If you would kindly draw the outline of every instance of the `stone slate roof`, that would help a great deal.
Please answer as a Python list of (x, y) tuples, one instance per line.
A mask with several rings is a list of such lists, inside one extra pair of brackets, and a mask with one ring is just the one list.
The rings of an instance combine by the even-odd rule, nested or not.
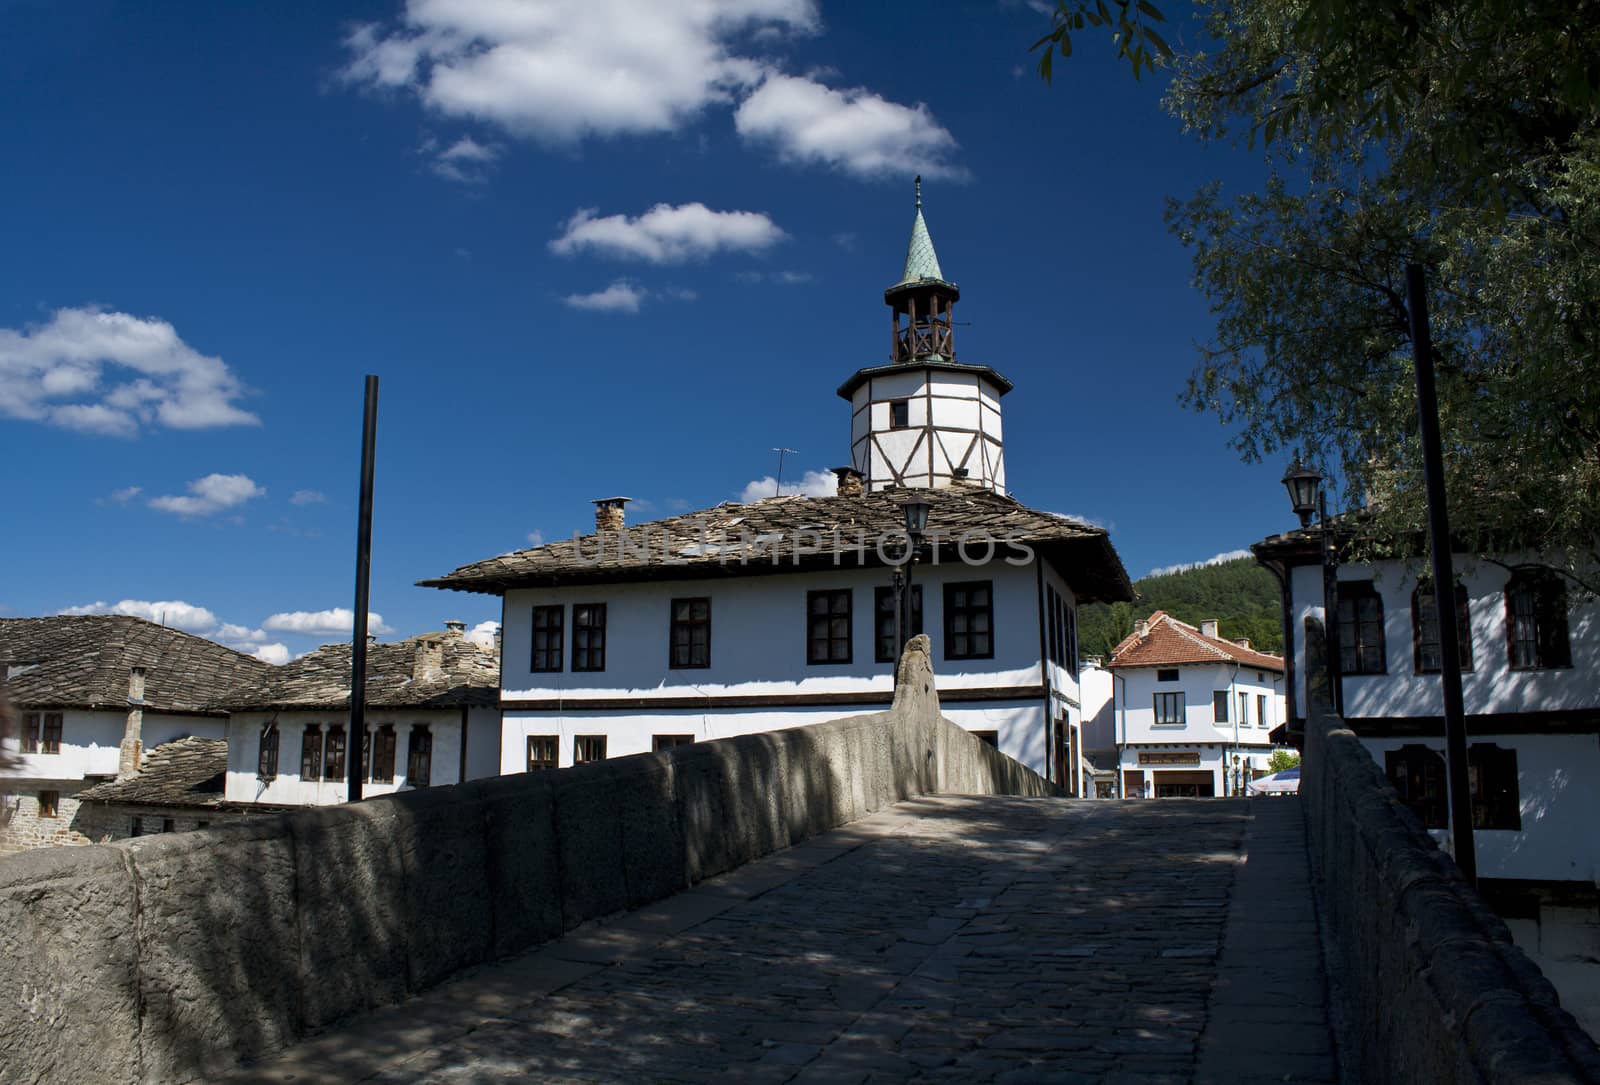
[(227, 740), (189, 736), (165, 743), (145, 752), (139, 772), (128, 778), (97, 784), (80, 792), (78, 797), (86, 801), (149, 804), (191, 807), (214, 807), (222, 805), (227, 764)]
[(260, 678), (273, 669), (271, 665), (201, 637), (167, 628), (137, 617), (117, 615), (92, 615), (0, 619), (0, 662), (8, 666), (7, 691), (18, 706), (126, 710), (130, 667), (146, 667), (145, 705), (150, 712), (214, 712), (214, 703), (225, 691)]
[(1132, 633), (1117, 646), (1107, 666), (1113, 668), (1169, 666), (1236, 662), (1245, 666), (1278, 672), (1284, 671), (1284, 661), (1281, 657), (1253, 650), (1232, 641), (1207, 636), (1195, 627), (1180, 621), (1159, 609), (1149, 618), (1146, 634)]
[[(467, 705), (497, 706), (499, 694), (499, 654), (494, 648), (483, 646), (454, 631), (428, 633), (397, 642), (370, 644), (367, 655), (366, 704), (373, 708), (440, 707)], [(351, 644), (327, 644), (290, 663), (274, 668), (260, 679), (229, 691), (218, 705), (232, 711), (289, 709), (348, 710), (351, 675)], [(426, 641), (439, 643), (440, 665), (433, 673), (419, 672), (417, 665), (418, 648)]]
[[(1054, 561), (1081, 602), (1132, 601), (1132, 585), (1105, 530), (1052, 513), (1036, 510), (976, 484), (934, 489), (896, 489), (849, 497), (780, 496), (746, 504), (728, 502), (710, 509), (632, 526), (619, 533), (598, 533), (518, 551), (466, 565), (444, 576), (418, 582), (420, 586), (494, 594), (510, 589), (596, 583), (793, 573), (827, 568), (885, 567), (875, 542), (881, 535), (895, 540), (884, 548), (892, 561), (898, 561), (903, 538), (902, 502), (915, 495), (931, 504), (923, 562), (936, 543), (941, 562), (959, 562), (957, 540), (965, 531), (984, 532), (997, 540), (1016, 539)], [(969, 554), (981, 557), (986, 547), (970, 543)], [(994, 560), (1015, 552), (1000, 546)], [(861, 535), (867, 540), (864, 551), (856, 549)]]

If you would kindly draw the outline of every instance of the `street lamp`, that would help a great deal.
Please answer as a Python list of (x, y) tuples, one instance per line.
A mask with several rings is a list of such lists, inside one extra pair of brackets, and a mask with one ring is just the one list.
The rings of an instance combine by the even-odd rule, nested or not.
[(1288, 492), (1293, 510), (1299, 519), (1302, 529), (1309, 529), (1312, 513), (1316, 512), (1319, 522), (1319, 543), (1323, 575), (1325, 654), (1331, 696), (1335, 712), (1342, 713), (1342, 689), (1340, 677), (1340, 642), (1338, 626), (1337, 571), (1337, 555), (1326, 509), (1326, 494), (1323, 475), (1306, 465), (1298, 457), (1281, 480)]
[(913, 497), (901, 503), (905, 531), (908, 538), (906, 559), (894, 568), (892, 579), (896, 609), (896, 629), (897, 657), (902, 654), (911, 635), (912, 621), (912, 567), (916, 560), (919, 547), (924, 536), (931, 506), (925, 498)]
[(1234, 753), (1233, 759), (1234, 796), (1242, 796), (1244, 793), (1244, 773), (1242, 765), (1242, 758), (1238, 753)]

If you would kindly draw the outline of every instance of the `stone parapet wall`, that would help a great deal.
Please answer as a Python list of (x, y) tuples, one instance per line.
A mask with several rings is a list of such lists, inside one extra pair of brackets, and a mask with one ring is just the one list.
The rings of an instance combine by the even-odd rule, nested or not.
[(7, 1000), (0, 1004), (0, 1081), (172, 1082), (203, 1077), (288, 1043), (342, 1016), (401, 1000), (466, 967), (521, 951), (594, 918), (639, 906), (906, 798), (929, 793), (1056, 795), (1056, 787), (940, 716), (925, 637), (918, 637), (900, 662), (897, 697), (890, 711), (791, 730), (742, 736), (555, 771), (495, 778), (190, 832), (91, 847), (30, 852), (0, 862), (0, 958), (8, 962)]
[(1397, 795), (1356, 735), (1335, 715), (1314, 701), (1308, 726), (1301, 788), (1313, 865), (1321, 880), (1320, 904), (1329, 922), (1350, 998), (1355, 1061), (1365, 1081), (1491, 1083), (1600, 1083), (1600, 1047), (1559, 1004), (1556, 990), (1514, 943), (1505, 924), (1488, 908)]

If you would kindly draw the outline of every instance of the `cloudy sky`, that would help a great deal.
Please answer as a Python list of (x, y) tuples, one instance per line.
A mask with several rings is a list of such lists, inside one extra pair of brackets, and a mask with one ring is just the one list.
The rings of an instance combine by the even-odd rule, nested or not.
[(593, 525), (591, 498), (629, 493), (633, 520), (770, 492), (782, 445), (786, 486), (817, 487), (848, 454), (848, 408), (833, 391), (855, 369), (885, 360), (889, 329), (881, 291), (898, 277), (911, 220), (911, 176), (924, 176), (927, 218), (946, 274), (961, 285), (959, 356), (1005, 373), (1008, 480), (1020, 500), (1108, 525), (1131, 573), (1208, 559), (1289, 525), (1277, 465), (1240, 466), (1216, 423), (1175, 403), (1209, 323), (1183, 251), (1162, 226), (1162, 204), (1213, 177), (1249, 184), (1260, 168), (1246, 152), (1199, 148), (1159, 111), (1160, 77), (1134, 83), (1103, 40), (1086, 39), (1049, 87), (1032, 74), (1027, 46), (1049, 27), (1036, 2), (849, 4), (793, 0), (435, 0), (257, 5), (82, 2), (1, 4), (0, 217), (0, 451), (8, 468), (0, 615), (111, 611), (143, 614), (282, 660), (349, 629), (363, 374), (382, 377), (372, 607), (386, 636), (498, 619), (498, 600), (414, 588), (413, 580)]

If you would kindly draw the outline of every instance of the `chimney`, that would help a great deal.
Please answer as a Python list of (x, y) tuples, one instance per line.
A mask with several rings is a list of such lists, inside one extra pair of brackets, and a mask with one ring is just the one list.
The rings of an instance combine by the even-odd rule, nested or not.
[(1251, 641), (1247, 638), (1239, 638), (1234, 642), (1239, 646), (1247, 650), (1251, 649)]
[(141, 666), (132, 666), (129, 673), (127, 701), (128, 707), (124, 734), (119, 748), (118, 779), (125, 779), (138, 773), (142, 758), (142, 718), (145, 705), (145, 687), (146, 669)]
[(1202, 620), (1200, 624), (1200, 630), (1203, 636), (1215, 639), (1219, 639), (1219, 619)]
[(861, 472), (852, 467), (837, 467), (832, 469), (837, 481), (836, 490), (836, 495), (842, 497), (858, 497), (863, 495), (863, 476)]
[(419, 683), (437, 679), (443, 675), (443, 650), (441, 641), (431, 638), (420, 638), (415, 642), (412, 678)]
[(1136, 619), (1136, 634), (1141, 639), (1149, 635), (1149, 621), (1145, 618)]
[(458, 636), (465, 635), (466, 627), (465, 622), (458, 620), (446, 620), (443, 625), (447, 631)]
[(613, 497), (604, 499), (595, 499), (594, 503), (596, 507), (595, 518), (597, 532), (622, 532), (625, 527), (625, 504), (632, 499), (625, 497)]

